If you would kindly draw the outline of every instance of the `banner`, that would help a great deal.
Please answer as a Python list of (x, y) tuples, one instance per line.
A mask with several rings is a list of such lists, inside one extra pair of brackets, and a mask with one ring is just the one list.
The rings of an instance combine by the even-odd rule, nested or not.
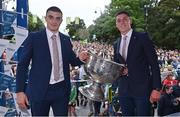
[(3, 15), (2, 13), (3, 18), (2, 16), (2, 21), (5, 25), (6, 24), (12, 25), (14, 21), (16, 18), (16, 13), (15, 12), (3, 10)]
[(15, 12), (3, 10), (2, 13), (2, 23), (3, 23), (1, 31), (1, 35), (5, 35), (3, 36), (10, 35), (14, 35), (15, 33), (13, 26), (12, 26), (15, 22), (16, 17), (16, 13)]
[[(15, 52), (20, 46), (27, 36), (28, 34), (28, 29), (27, 31), (28, 23), (28, 0), (16, 0), (16, 12), (8, 11), (6, 10), (2, 11), (1, 9), (2, 17), (2, 22), (3, 26), (0, 32), (0, 35), (7, 36), (12, 35), (12, 38), (9, 40), (3, 41), (6, 39), (0, 39), (0, 56), (4, 50), (6, 51), (6, 55), (7, 55), (6, 61), (10, 61), (13, 56)], [(17, 24), (17, 26), (14, 25)]]
[(1, 96), (0, 99), (0, 116), (9, 117), (10, 116), (14, 117), (18, 115), (16, 108), (15, 101), (13, 97), (13, 93), (12, 93), (8, 91), (0, 91)]
[(0, 55), (2, 55), (2, 54), (7, 47), (7, 46), (9, 42), (9, 40), (1, 39), (0, 40)]
[[(0, 107), (0, 115), (1, 117), (5, 116), (6, 112), (7, 114), (8, 108), (1, 106)], [(1, 97), (0, 100), (1, 102)]]
[(16, 9), (17, 13), (17, 26), (27, 29), (28, 25), (28, 18), (27, 20), (28, 16), (28, 14), (27, 16), (29, 8), (28, 7), (28, 0), (17, 0), (17, 5)]
[[(28, 30), (27, 29), (23, 29), (19, 27), (14, 27), (15, 31), (14, 39), (13, 40), (13, 44), (10, 40), (6, 47), (6, 52), (7, 56), (6, 60), (9, 61), (10, 61), (14, 54), (26, 38), (28, 35)], [(0, 41), (1, 43), (1, 39)]]
[[(13, 89), (11, 88), (12, 84), (13, 83), (14, 83), (15, 78), (13, 77), (0, 72), (0, 91), (4, 90), (3, 91), (8, 89), (10, 90), (8, 91), (12, 91), (10, 89)], [(14, 91), (16, 90), (14, 89), (12, 90)]]
[(4, 61), (0, 60), (0, 72), (4, 73)]

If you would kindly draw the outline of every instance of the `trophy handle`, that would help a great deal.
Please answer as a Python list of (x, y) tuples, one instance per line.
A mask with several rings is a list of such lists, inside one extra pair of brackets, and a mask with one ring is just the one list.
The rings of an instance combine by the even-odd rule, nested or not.
[(104, 94), (102, 87), (102, 85), (103, 84), (99, 83), (92, 81), (94, 82), (88, 85), (79, 87), (79, 91), (86, 97), (90, 99), (90, 100), (97, 101), (102, 102), (100, 101), (105, 101)]

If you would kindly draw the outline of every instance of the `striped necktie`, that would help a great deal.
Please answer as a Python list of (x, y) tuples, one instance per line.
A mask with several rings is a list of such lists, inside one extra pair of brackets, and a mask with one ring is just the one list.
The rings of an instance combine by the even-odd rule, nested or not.
[(122, 49), (121, 53), (122, 51), (122, 56), (124, 59), (125, 61), (127, 56), (126, 54), (126, 50), (127, 46), (126, 48), (127, 44), (127, 36), (124, 36), (121, 41), (122, 41)]
[(54, 80), (57, 81), (60, 79), (60, 71), (59, 60), (59, 56), (57, 42), (57, 36), (56, 35), (52, 35), (51, 40), (52, 38), (52, 42), (53, 56), (53, 70), (54, 68), (53, 72), (54, 76)]

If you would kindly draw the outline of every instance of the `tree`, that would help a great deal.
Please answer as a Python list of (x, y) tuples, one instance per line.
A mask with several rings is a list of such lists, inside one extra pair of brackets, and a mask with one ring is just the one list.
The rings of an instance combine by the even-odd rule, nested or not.
[(116, 38), (115, 37), (114, 35), (118, 34), (117, 33), (117, 31), (115, 25), (115, 18), (112, 18), (112, 17), (107, 14), (109, 13), (105, 13), (101, 15), (102, 16), (98, 18), (94, 21), (95, 23), (95, 24), (92, 28), (92, 25), (90, 29), (89, 27), (88, 29), (91, 35), (91, 39), (93, 36), (94, 35), (96, 35), (97, 41), (102, 42), (112, 42), (112, 39)]
[(66, 30), (68, 30), (68, 33), (73, 40), (82, 40), (85, 38), (83, 37), (82, 39), (82, 34), (80, 37), (79, 33), (80, 35), (79, 31), (81, 30), (82, 32), (83, 28), (85, 31), (86, 27), (84, 21), (84, 20), (79, 18), (79, 19), (78, 23), (77, 21), (69, 22), (71, 23), (66, 26)]
[(85, 40), (89, 40), (89, 33), (87, 29), (79, 29), (77, 32), (77, 33), (79, 36), (80, 40), (83, 40), (81, 41)]
[(180, 21), (180, 1), (178, 0), (161, 0), (153, 6), (152, 7), (149, 12), (148, 23), (148, 30), (151, 34), (154, 41), (159, 47), (164, 47), (170, 49), (176, 49), (174, 48), (180, 49)]
[(38, 16), (34, 16), (31, 12), (29, 12), (28, 17), (28, 28), (29, 32), (36, 31), (38, 31), (44, 28), (45, 27), (43, 22)]
[(133, 23), (133, 28), (138, 31), (146, 31), (151, 34), (152, 39), (156, 46), (168, 48), (166, 49), (176, 49), (174, 48), (180, 49), (180, 21), (180, 1), (178, 0), (112, 0), (111, 4), (107, 6), (106, 5), (106, 9), (102, 15), (94, 21), (95, 25), (91, 25), (88, 29), (90, 33), (90, 35), (91, 39), (95, 34), (97, 38), (97, 41), (106, 42), (111, 42), (111, 43), (116, 40), (116, 38), (120, 36), (115, 26), (115, 14), (119, 11), (124, 10), (129, 12), (131, 16)]
[(122, 10), (126, 10), (127, 11), (131, 14), (134, 25), (133, 23), (133, 27), (134, 26), (136, 30), (140, 31), (144, 31), (145, 30), (144, 13), (144, 5), (146, 1), (147, 0), (112, 0), (112, 1), (109, 6), (106, 6), (106, 9), (102, 15), (94, 21), (95, 23), (94, 28), (91, 27), (90, 34), (91, 36), (95, 34), (97, 38), (98, 41), (111, 43), (113, 42), (120, 36), (115, 24), (115, 15), (118, 11)]

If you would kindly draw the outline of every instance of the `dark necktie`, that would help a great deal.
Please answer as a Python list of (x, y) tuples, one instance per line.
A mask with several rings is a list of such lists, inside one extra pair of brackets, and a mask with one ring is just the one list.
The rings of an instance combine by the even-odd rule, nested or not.
[(56, 35), (52, 35), (51, 39), (52, 37), (52, 41), (53, 55), (53, 63), (54, 73), (53, 71), (54, 76), (54, 80), (56, 81), (60, 79), (60, 71), (59, 60), (59, 56), (57, 42), (57, 36)]

